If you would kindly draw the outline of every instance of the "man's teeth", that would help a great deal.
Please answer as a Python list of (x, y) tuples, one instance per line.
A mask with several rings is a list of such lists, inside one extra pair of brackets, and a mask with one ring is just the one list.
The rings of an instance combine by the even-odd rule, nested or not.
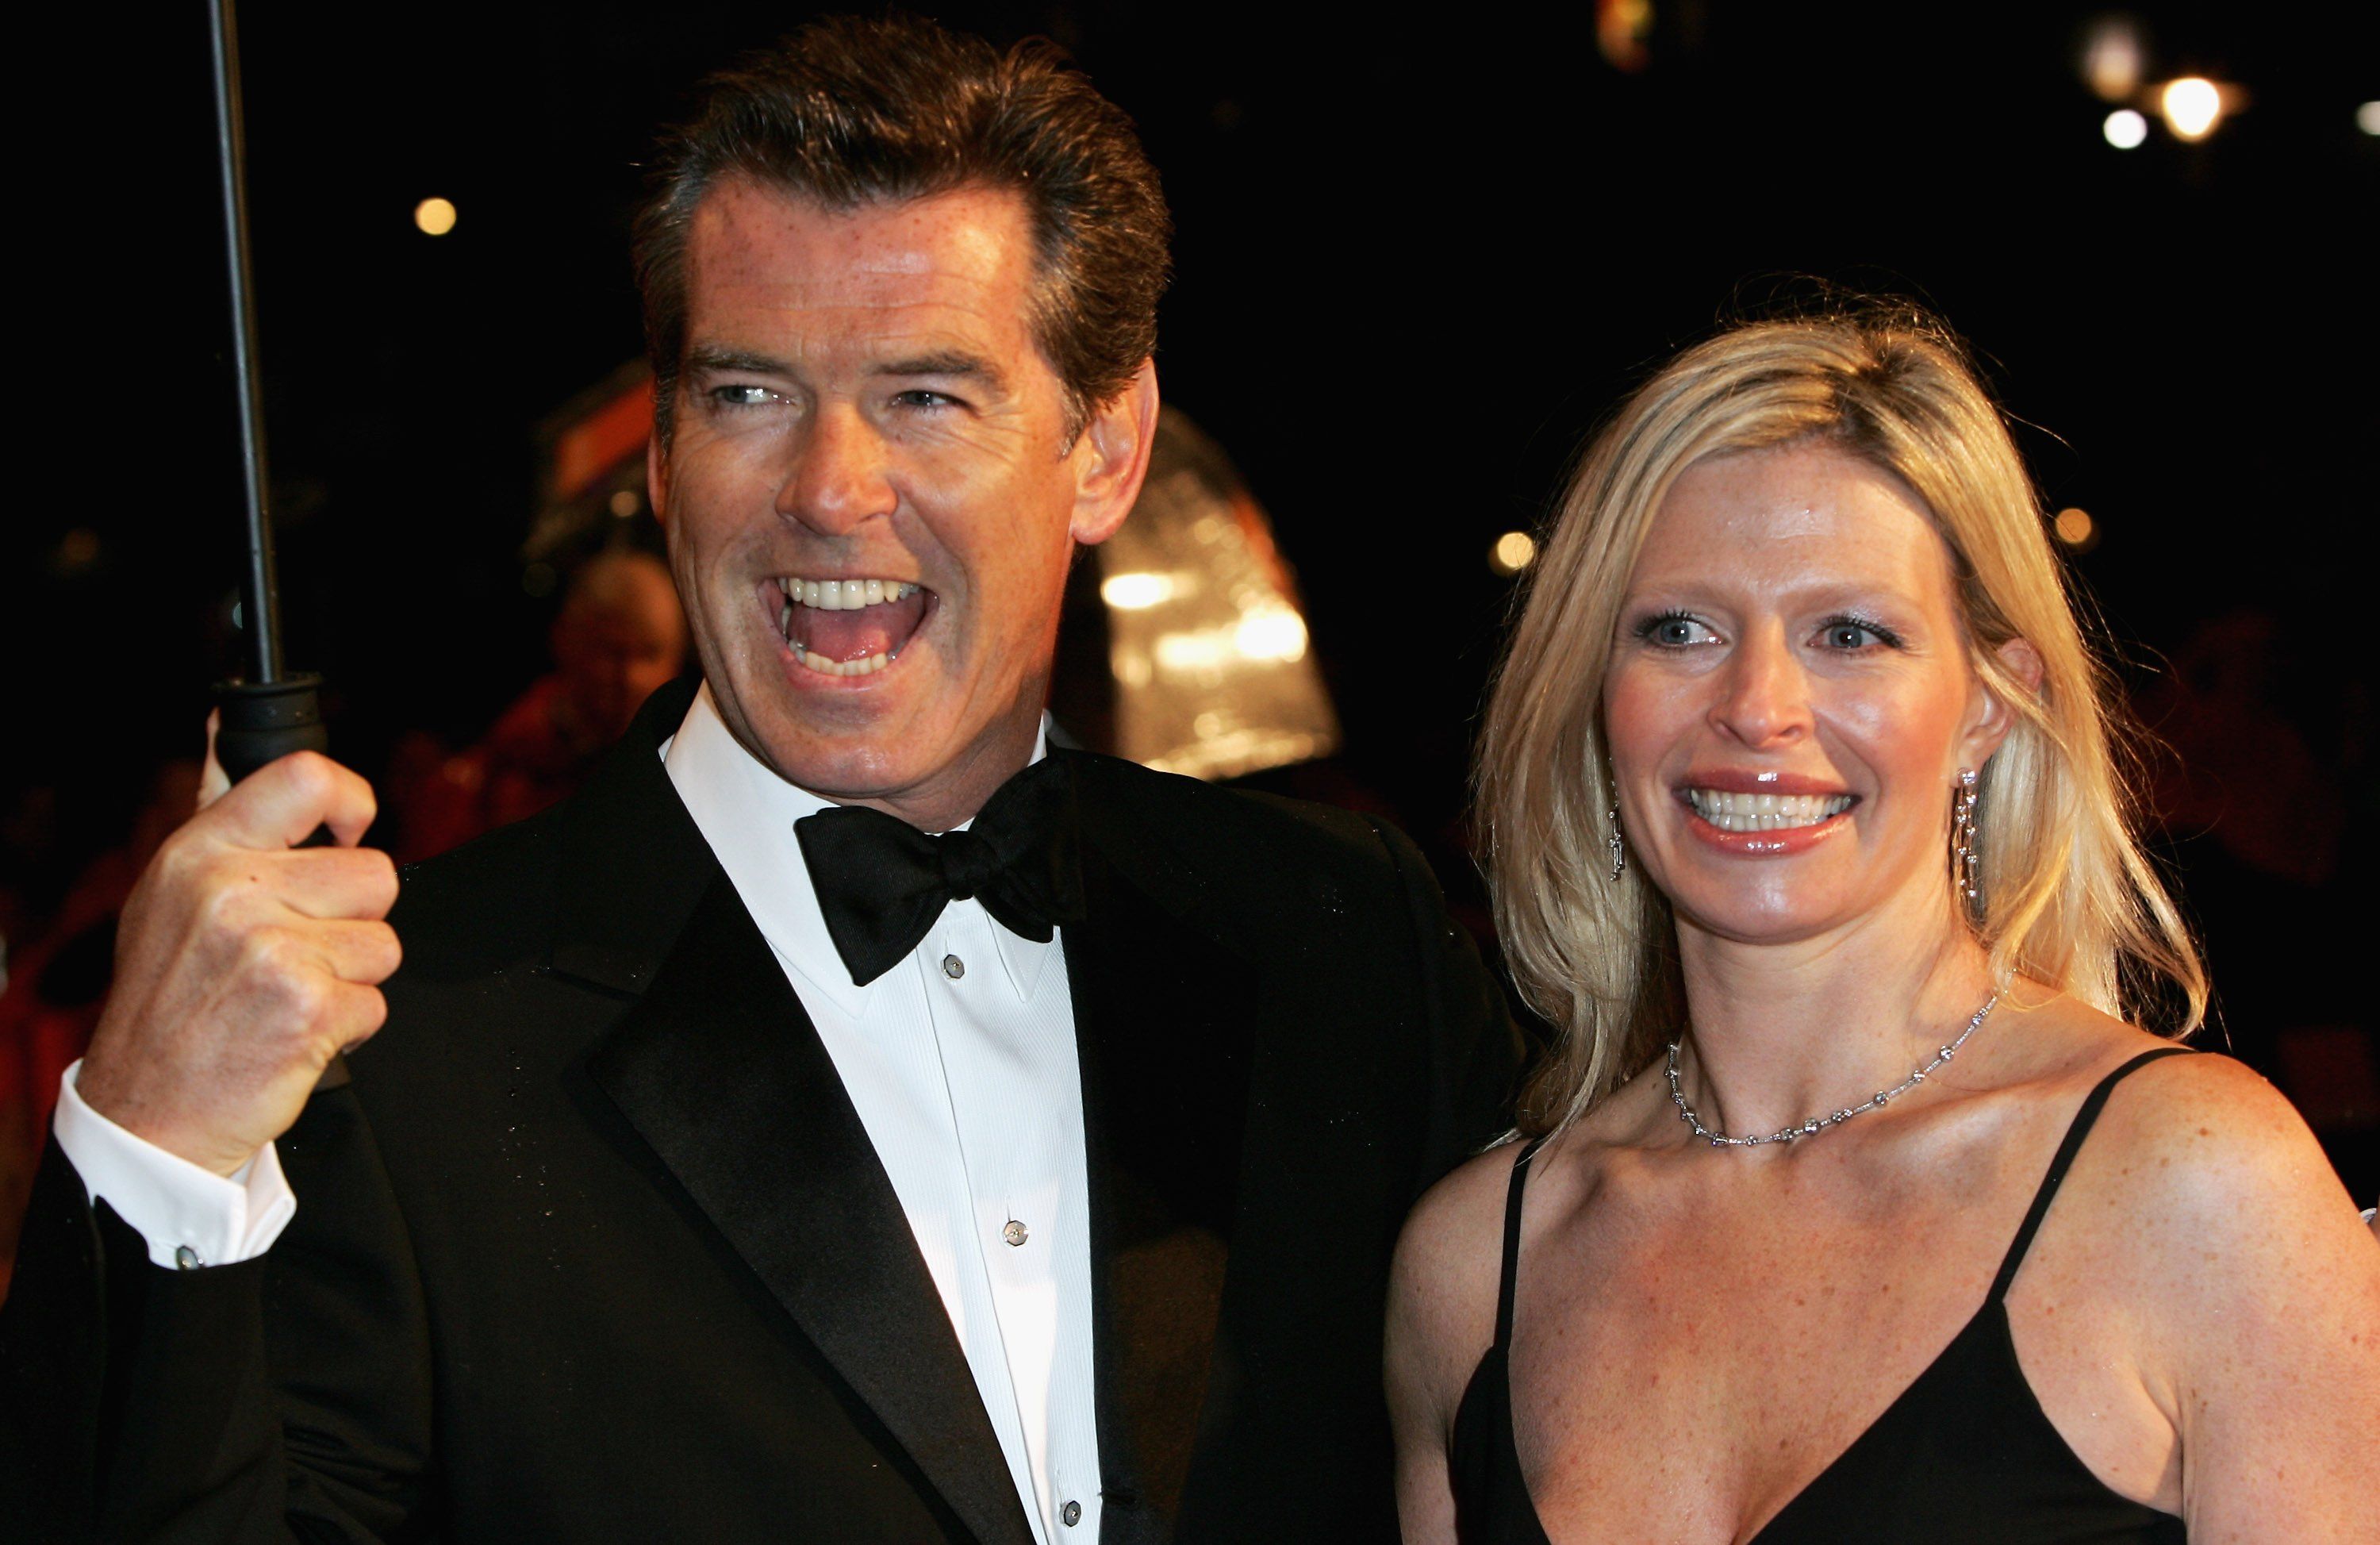
[(913, 583), (880, 579), (816, 580), (789, 577), (778, 579), (779, 588), (788, 602), (826, 610), (853, 610), (904, 599), (916, 594), (920, 587)]
[(808, 669), (823, 674), (843, 676), (866, 675), (884, 669), (891, 662), (892, 656), (880, 652), (863, 659), (837, 663), (815, 651), (799, 651), (799, 660)]
[(1814, 826), (1851, 808), (1854, 797), (1847, 794), (1831, 796), (1742, 793), (1697, 788), (1686, 791), (1689, 801), (1700, 818), (1724, 832), (1753, 833)]

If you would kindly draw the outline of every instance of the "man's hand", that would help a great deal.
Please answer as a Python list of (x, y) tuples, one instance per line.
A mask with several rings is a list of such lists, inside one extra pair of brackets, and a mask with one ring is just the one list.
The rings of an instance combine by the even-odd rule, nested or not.
[[(382, 920), (398, 894), (395, 866), (384, 853), (355, 846), (377, 810), (365, 780), (314, 752), (287, 755), (229, 787), (212, 755), (212, 724), (200, 811), (164, 843), (134, 888), (121, 919), (113, 987), (78, 1079), (78, 1093), (92, 1109), (143, 1139), (222, 1175), (229, 1175), (294, 1123), (330, 1058), (374, 1034), (387, 1012), (379, 988), (401, 957), (395, 932)], [(338, 846), (293, 848), (322, 825), (331, 829)]]

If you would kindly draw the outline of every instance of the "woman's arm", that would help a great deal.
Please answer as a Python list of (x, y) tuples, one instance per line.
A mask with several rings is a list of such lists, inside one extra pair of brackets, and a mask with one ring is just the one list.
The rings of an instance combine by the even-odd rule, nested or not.
[(2380, 1248), (2299, 1115), (2269, 1084), (2238, 1064), (2210, 1055), (2166, 1064), (2173, 1076), (2151, 1080), (2127, 1119), (2121, 1180), (2142, 1230), (2142, 1372), (2180, 1439), (2181, 1504), (2193, 1540), (2380, 1540)]
[(1453, 1545), (1457, 1535), (1447, 1449), (1455, 1413), (1478, 1359), (1493, 1343), (1504, 1197), (1515, 1150), (1508, 1144), (1467, 1162), (1426, 1194), (1405, 1223), (1391, 1267), (1384, 1374), (1394, 1442), (1400, 1518), (1405, 1545)]

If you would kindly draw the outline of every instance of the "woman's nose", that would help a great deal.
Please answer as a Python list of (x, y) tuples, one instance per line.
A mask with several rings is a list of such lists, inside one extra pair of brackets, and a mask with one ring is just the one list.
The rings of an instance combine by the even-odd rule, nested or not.
[(1733, 651), (1718, 681), (1719, 692), (1710, 715), (1716, 727), (1748, 748), (1759, 748), (1790, 743), (1809, 732), (1812, 724), (1807, 678), (1780, 632), (1773, 629), (1754, 629)]
[(827, 536), (844, 536), (870, 518), (891, 516), (899, 502), (891, 481), (887, 448), (880, 433), (855, 408), (828, 406), (811, 417), (799, 440), (792, 468), (781, 487), (775, 506), (778, 513)]

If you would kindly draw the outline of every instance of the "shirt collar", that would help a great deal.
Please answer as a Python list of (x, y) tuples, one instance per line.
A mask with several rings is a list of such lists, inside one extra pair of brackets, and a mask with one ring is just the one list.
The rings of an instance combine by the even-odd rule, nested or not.
[[(785, 781), (737, 742), (719, 713), (706, 681), (675, 734), (660, 748), (666, 774), (759, 928), (784, 966), (846, 1014), (862, 1016), (876, 984), (855, 985), (828, 931), (793, 823), (827, 808), (832, 803)], [(1036, 942), (1015, 935), (993, 920), (992, 933), (1005, 978), (1021, 1003), (1029, 998), (1062, 941)], [(1037, 732), (1031, 762), (1047, 755), (1047, 717)]]

